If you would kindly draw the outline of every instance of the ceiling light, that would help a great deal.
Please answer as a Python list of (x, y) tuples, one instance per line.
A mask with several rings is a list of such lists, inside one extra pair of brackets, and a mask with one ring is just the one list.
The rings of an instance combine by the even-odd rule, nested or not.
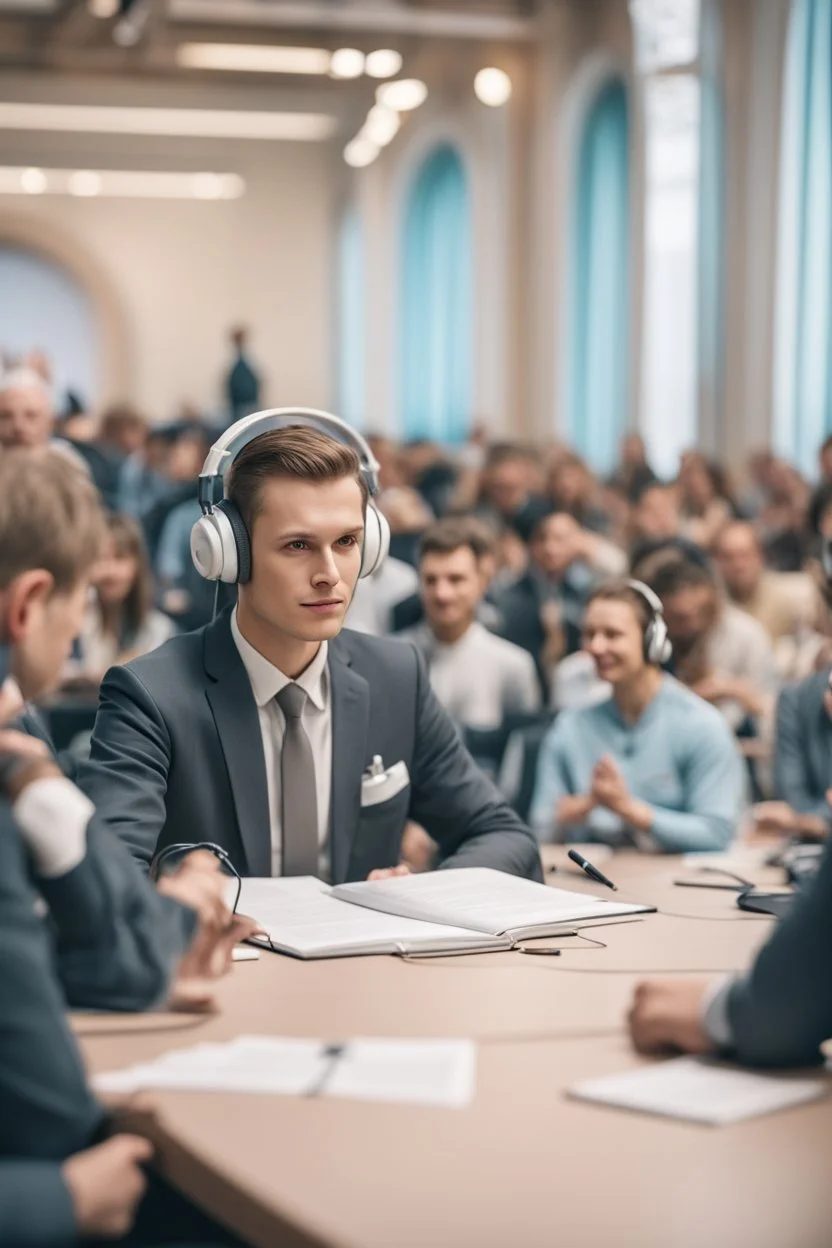
[(316, 75), (324, 75), (329, 71), (331, 58), (327, 49), (306, 47), (233, 44), (192, 43), (183, 43), (176, 50), (176, 64), (184, 68), (252, 72)]
[(46, 190), (47, 184), (47, 180), (42, 170), (38, 168), (28, 168), (23, 171), (20, 176), (20, 181), (23, 191), (29, 194), (41, 194)]
[(92, 16), (100, 20), (108, 20), (115, 16), (118, 11), (119, 5), (118, 0), (88, 0), (87, 7)]
[(69, 193), (81, 197), (93, 197), (99, 195), (101, 188), (101, 176), (95, 172), (86, 170), (73, 172), (70, 176), (67, 184)]
[(379, 147), (367, 137), (356, 137), (347, 144), (344, 150), (344, 159), (348, 165), (358, 168), (367, 166), (375, 160), (379, 153)]
[(506, 103), (512, 94), (512, 85), (511, 80), (506, 72), (496, 67), (488, 67), (480, 70), (476, 75), (474, 81), (474, 88), (477, 98), (484, 104), (491, 107), (498, 107)]
[(400, 128), (401, 121), (398, 113), (391, 109), (376, 105), (369, 112), (360, 134), (381, 148), (391, 142)]
[(402, 57), (399, 52), (391, 49), (379, 49), (367, 55), (365, 63), (365, 71), (368, 76), (379, 79), (390, 78), (398, 74), (402, 66)]
[(82, 197), (103, 196), (127, 198), (147, 198), (224, 200), (238, 198), (245, 193), (245, 183), (239, 175), (231, 173), (202, 173), (159, 171), (109, 170), (104, 171), (55, 169), (44, 170), (0, 167), (0, 194), (36, 193), (25, 184), (36, 174), (42, 181), (41, 190), (53, 194), (71, 194)]
[(332, 53), (329, 70), (331, 76), (340, 79), (354, 79), (360, 77), (364, 71), (365, 65), (364, 53), (357, 49), (351, 48), (341, 48)]
[(231, 110), (125, 107), (82, 105), (62, 105), (0, 101), (0, 129), (179, 136), (184, 137), (312, 141), (330, 139), (337, 126), (335, 119), (325, 114)]
[(378, 87), (376, 91), (376, 100), (379, 105), (396, 110), (398, 112), (409, 111), (418, 107), (423, 103), (427, 95), (427, 87), (423, 81), (416, 79), (402, 79), (386, 83)]

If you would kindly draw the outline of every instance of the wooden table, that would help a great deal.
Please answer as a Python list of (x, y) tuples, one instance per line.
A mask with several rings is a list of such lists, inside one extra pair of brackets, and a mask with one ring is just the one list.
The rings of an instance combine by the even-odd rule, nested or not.
[[(623, 1021), (635, 982), (645, 974), (713, 974), (743, 967), (769, 932), (771, 920), (739, 913), (732, 893), (674, 887), (673, 879), (693, 873), (678, 860), (625, 854), (603, 867), (619, 885), (621, 898), (655, 903), (663, 913), (588, 931), (608, 946), (599, 950), (571, 937), (561, 958), (531, 958), (518, 953), (462, 957), (417, 963), (374, 957), (305, 963), (264, 952), (257, 962), (239, 963), (219, 989), (220, 1013), (203, 1020), (171, 1015), (85, 1017), (76, 1023), (92, 1071), (116, 1069), (176, 1047), (252, 1033), (323, 1037), (334, 1041), (356, 1036), (457, 1036), (475, 1038), (479, 1047), (476, 1097), (469, 1109), (451, 1110), (341, 1101), (219, 1094), (145, 1093), (128, 1113), (158, 1144), (164, 1169), (191, 1197), (260, 1248), (310, 1243), (340, 1248), (787, 1248), (824, 1248), (832, 1242), (832, 1099), (735, 1126), (715, 1129), (570, 1102), (563, 1094), (578, 1080), (645, 1064), (630, 1048)], [(567, 863), (551, 880), (559, 886), (604, 893)], [(761, 869), (752, 877), (765, 884), (775, 878)]]

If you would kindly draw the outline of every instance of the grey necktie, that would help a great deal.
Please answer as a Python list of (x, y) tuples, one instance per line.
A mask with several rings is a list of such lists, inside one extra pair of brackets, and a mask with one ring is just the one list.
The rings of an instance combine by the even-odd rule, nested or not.
[(275, 696), (286, 722), (281, 757), (282, 875), (287, 876), (318, 875), (318, 836), (317, 803), (314, 757), (311, 744), (303, 726), (301, 717), (308, 695), (298, 684), (290, 683)]

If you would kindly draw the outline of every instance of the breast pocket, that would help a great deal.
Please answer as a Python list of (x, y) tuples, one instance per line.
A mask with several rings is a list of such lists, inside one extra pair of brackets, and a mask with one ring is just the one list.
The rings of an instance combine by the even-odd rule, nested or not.
[(409, 783), (388, 800), (370, 805), (362, 806), (351, 858), (350, 871), (351, 878), (364, 878), (374, 869), (398, 865), (401, 839), (409, 813), (411, 789)]

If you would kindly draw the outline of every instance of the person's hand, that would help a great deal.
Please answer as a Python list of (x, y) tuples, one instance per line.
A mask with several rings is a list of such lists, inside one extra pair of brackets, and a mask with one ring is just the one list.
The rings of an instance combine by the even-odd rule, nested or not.
[(229, 879), (221, 870), (219, 860), (209, 850), (197, 850), (188, 854), (180, 863), (175, 871), (161, 876), (157, 883), (158, 891), (197, 911), (202, 925), (222, 931), (228, 926), (232, 913), (225, 899)]
[(615, 760), (609, 755), (604, 755), (596, 765), (592, 772), (591, 793), (596, 802), (617, 813), (622, 813), (627, 806), (630, 796), (625, 780)]
[(256, 935), (265, 934), (257, 921), (245, 915), (234, 915), (224, 930), (218, 932), (200, 925), (189, 949), (180, 961), (177, 973), (168, 995), (167, 1006), (173, 1010), (210, 1010), (214, 1005), (215, 981), (230, 970), (233, 964), (233, 950), (236, 945)]
[(146, 1189), (146, 1179), (140, 1167), (152, 1157), (153, 1148), (149, 1141), (137, 1136), (124, 1134), (115, 1136), (101, 1144), (72, 1156), (62, 1166), (62, 1176), (71, 1197), (79, 1236), (121, 1238), (132, 1228), (136, 1208)]
[(797, 824), (797, 818), (796, 813), (789, 804), (783, 801), (765, 801), (755, 805), (752, 810), (754, 832), (769, 835), (781, 835), (794, 831)]
[(0, 729), (0, 789), (9, 802), (13, 803), (31, 783), (44, 778), (62, 777), (63, 773), (55, 762), (47, 745), (39, 739), (13, 729)]
[(691, 690), (704, 700), (711, 703), (737, 696), (734, 682), (717, 673), (711, 672), (691, 685)]
[(557, 826), (570, 826), (582, 823), (596, 805), (596, 799), (592, 794), (582, 795), (564, 795), (558, 802), (555, 809), (555, 822)]
[(375, 881), (404, 876), (411, 874), (411, 870), (409, 866), (403, 862), (394, 867), (381, 869), (375, 869), (369, 873), (367, 879), (370, 881)]
[(714, 1046), (704, 1030), (702, 1019), (703, 1006), (709, 985), (707, 981), (679, 979), (642, 982), (637, 985), (628, 1021), (633, 1043), (639, 1052), (650, 1054), (670, 1049), (697, 1054), (714, 1051)]

